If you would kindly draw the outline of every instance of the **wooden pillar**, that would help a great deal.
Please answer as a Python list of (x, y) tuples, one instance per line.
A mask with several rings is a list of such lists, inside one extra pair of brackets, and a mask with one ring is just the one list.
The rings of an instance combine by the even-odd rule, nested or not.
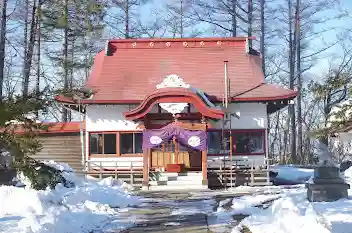
[(207, 170), (207, 150), (203, 150), (202, 153), (202, 185), (204, 185), (208, 186)]
[(149, 151), (151, 150), (147, 149), (143, 151), (143, 177), (142, 188), (147, 189), (149, 188)]
[(230, 131), (230, 143), (229, 147), (230, 151), (229, 150), (230, 154), (230, 186), (232, 189), (233, 183), (233, 144), (232, 131)]

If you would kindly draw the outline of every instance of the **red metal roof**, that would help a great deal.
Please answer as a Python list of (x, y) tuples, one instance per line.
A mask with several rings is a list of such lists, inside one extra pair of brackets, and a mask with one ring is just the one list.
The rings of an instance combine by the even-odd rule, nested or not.
[(262, 83), (252, 89), (250, 89), (231, 98), (235, 101), (247, 101), (245, 100), (251, 101), (255, 100), (262, 101), (279, 100), (288, 99), (292, 99), (296, 97), (297, 93), (297, 91), (295, 91), (281, 87), (280, 85), (274, 84)]
[[(246, 52), (247, 38), (185, 38), (180, 39), (138, 39), (110, 40), (107, 44), (108, 56), (102, 51), (96, 55), (93, 68), (85, 87), (92, 89), (96, 92), (90, 100), (82, 101), (82, 103), (139, 103), (161, 83), (166, 76), (173, 74), (180, 76), (184, 82), (205, 92), (216, 100), (222, 100), (224, 91), (224, 61), (228, 61), (228, 72), (230, 81), (231, 96), (237, 101), (254, 101), (258, 98), (262, 100), (266, 100), (294, 98), (298, 94), (294, 91), (264, 83), (264, 76), (261, 70), (261, 57)], [(70, 103), (72, 100), (62, 97), (57, 97), (58, 101)]]

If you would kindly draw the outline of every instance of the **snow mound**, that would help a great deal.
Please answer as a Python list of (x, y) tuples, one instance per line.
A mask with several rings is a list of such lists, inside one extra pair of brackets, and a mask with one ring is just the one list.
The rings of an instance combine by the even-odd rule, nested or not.
[(344, 174), (346, 182), (350, 184), (351, 186), (352, 184), (352, 167), (351, 167), (345, 171)]
[[(327, 233), (331, 232), (331, 224), (322, 216), (317, 214), (314, 210), (311, 204), (309, 204), (303, 208), (298, 204), (301, 200), (294, 200), (293, 197), (285, 197), (274, 202), (271, 207), (247, 218), (242, 221), (241, 224), (248, 227), (252, 233), (294, 233), (298, 231), (301, 233), (308, 233), (312, 232)], [(238, 227), (233, 230), (233, 232), (238, 232), (240, 227)]]
[(52, 161), (46, 163), (62, 171), (65, 178), (75, 183), (75, 187), (71, 188), (66, 188), (59, 183), (54, 190), (46, 190), (38, 191), (31, 189), (28, 185), (24, 188), (9, 186), (0, 186), (0, 232), (46, 233), (65, 232), (87, 232), (101, 230), (112, 227), (115, 233), (117, 229), (123, 229), (125, 226), (133, 224), (134, 219), (123, 219), (116, 221), (119, 217), (119, 210), (132, 206), (139, 205), (141, 201), (137, 197), (133, 196), (125, 190), (127, 185), (123, 182), (109, 178), (100, 181), (90, 180), (86, 180), (82, 177), (76, 176), (71, 168), (66, 164), (58, 164)]
[(352, 196), (352, 167), (348, 168), (350, 169), (345, 170), (344, 174), (344, 178), (347, 183), (350, 184), (350, 189), (348, 190), (349, 194), (349, 196)]
[(64, 172), (74, 172), (74, 168), (73, 170), (68, 164), (62, 163), (56, 163), (55, 161), (51, 160), (49, 161), (42, 161), (45, 165), (55, 168), (57, 170)]
[[(305, 233), (313, 232), (326, 233), (347, 233), (346, 229), (350, 229), (352, 225), (352, 202), (351, 198), (347, 199), (343, 199), (333, 202), (323, 202), (311, 203), (307, 201), (306, 187), (297, 187), (292, 189), (282, 189), (281, 198), (275, 201), (269, 208), (262, 210), (258, 208), (253, 208), (253, 203), (257, 202), (256, 197), (250, 196), (244, 196), (240, 198), (240, 202), (237, 201), (237, 209), (240, 213), (249, 214), (250, 216), (244, 219), (238, 226), (233, 229), (232, 233), (236, 233), (241, 232), (242, 226), (246, 226), (253, 233), (292, 233), (296, 232)], [(352, 184), (352, 168), (348, 168), (344, 173), (345, 179), (347, 183)], [(352, 195), (351, 188), (349, 191), (350, 198)], [(257, 199), (260, 203), (260, 194)]]

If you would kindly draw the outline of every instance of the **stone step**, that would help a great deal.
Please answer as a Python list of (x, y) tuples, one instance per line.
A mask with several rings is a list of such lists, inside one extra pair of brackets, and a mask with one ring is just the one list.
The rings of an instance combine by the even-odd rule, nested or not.
[(181, 180), (176, 180), (174, 181), (167, 181), (167, 185), (193, 185), (202, 184), (202, 180), (190, 180), (192, 181), (186, 180), (187, 181)]
[(197, 181), (202, 180), (202, 176), (199, 177), (195, 176), (180, 176), (176, 177), (168, 177), (168, 181)]
[(165, 185), (161, 186), (149, 186), (149, 190), (157, 191), (172, 190), (208, 190), (208, 186), (200, 185), (180, 185), (174, 186)]
[(176, 180), (183, 181), (195, 181), (202, 180), (202, 177), (185, 176), (184, 176), (181, 176), (177, 177), (159, 177), (158, 181), (178, 181)]
[(258, 182), (256, 181), (252, 184), (253, 183), (249, 183), (249, 186), (268, 186), (272, 185), (272, 182)]
[(173, 181), (149, 181), (149, 184), (153, 186), (177, 186), (200, 185), (202, 184), (202, 180), (190, 181), (184, 181), (177, 180)]
[(167, 181), (149, 181), (149, 185), (154, 186), (166, 186), (167, 185)]
[(161, 176), (169, 177), (173, 177), (178, 176), (176, 177), (193, 176), (191, 177), (196, 176), (202, 176), (202, 172), (189, 172), (181, 173), (169, 172), (165, 172), (161, 174), (163, 175)]

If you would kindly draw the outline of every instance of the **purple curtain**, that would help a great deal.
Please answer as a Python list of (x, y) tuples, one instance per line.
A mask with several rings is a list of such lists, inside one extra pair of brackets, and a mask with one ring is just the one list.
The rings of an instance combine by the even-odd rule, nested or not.
[(170, 140), (174, 137), (183, 145), (193, 148), (197, 150), (207, 150), (207, 134), (205, 131), (191, 130), (187, 130), (180, 127), (164, 127), (166, 128), (151, 130), (145, 130), (143, 133), (143, 149), (155, 148), (161, 144)]

